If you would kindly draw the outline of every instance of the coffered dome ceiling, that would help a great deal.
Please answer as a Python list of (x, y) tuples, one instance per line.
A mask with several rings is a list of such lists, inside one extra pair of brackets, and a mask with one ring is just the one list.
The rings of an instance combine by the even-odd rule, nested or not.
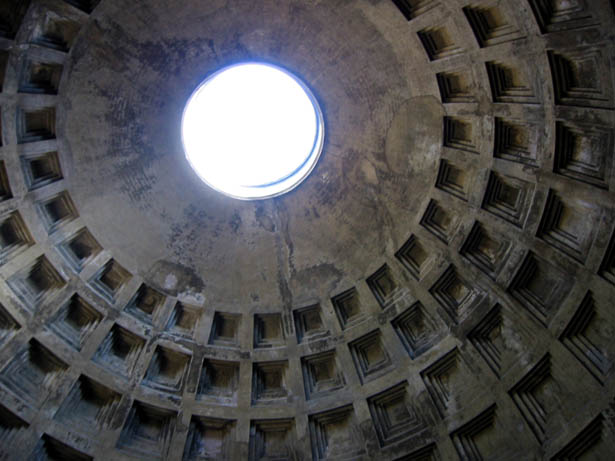
[[(608, 459), (613, 450), (615, 247), (614, 179), (614, 7), (608, 0), (477, 0), (296, 0), (126, 1), (116, 0), (6, 0), (0, 8), (0, 459), (125, 460), (133, 459), (244, 460)], [(317, 168), (297, 189), (274, 199), (245, 202), (226, 197), (204, 185), (186, 161), (181, 142), (181, 116), (187, 99), (204, 78), (227, 65), (248, 61), (266, 62), (285, 68), (305, 82), (321, 104), (327, 135)]]

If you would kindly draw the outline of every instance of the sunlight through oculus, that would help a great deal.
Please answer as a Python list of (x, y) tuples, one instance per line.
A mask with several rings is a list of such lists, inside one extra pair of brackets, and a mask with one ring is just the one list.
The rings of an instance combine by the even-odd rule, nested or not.
[(321, 153), (324, 137), (323, 117), (317, 102), (307, 87), (295, 77), (279, 67), (257, 63), (247, 63), (224, 68), (206, 79), (191, 96), (184, 111), (182, 123), (182, 138), (187, 159), (202, 180), (215, 189), (231, 197), (248, 200), (277, 196), (294, 188), (311, 172)]

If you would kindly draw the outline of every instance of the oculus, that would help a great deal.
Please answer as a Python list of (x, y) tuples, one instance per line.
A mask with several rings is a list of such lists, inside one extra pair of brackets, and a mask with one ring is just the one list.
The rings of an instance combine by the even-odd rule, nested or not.
[(307, 177), (314, 167), (322, 150), (324, 138), (323, 115), (315, 98), (305, 84), (284, 69), (268, 64), (252, 62), (239, 64), (224, 68), (207, 77), (190, 97), (184, 110), (182, 122), (182, 139), (186, 156), (191, 166), (202, 180), (212, 188), (230, 197), (246, 200), (257, 200), (281, 195), (293, 189)]

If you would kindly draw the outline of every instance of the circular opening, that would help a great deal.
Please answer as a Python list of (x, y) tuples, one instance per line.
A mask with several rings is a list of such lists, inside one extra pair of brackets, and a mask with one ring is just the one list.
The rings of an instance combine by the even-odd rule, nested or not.
[(323, 117), (317, 102), (307, 87), (295, 77), (282, 69), (268, 64), (246, 63), (225, 68), (208, 77), (192, 94), (184, 111), (182, 123), (182, 135), (185, 154), (190, 164), (203, 181), (213, 188), (229, 196), (243, 200), (259, 199), (280, 195), (294, 188), (311, 172), (321, 153), (324, 136)]

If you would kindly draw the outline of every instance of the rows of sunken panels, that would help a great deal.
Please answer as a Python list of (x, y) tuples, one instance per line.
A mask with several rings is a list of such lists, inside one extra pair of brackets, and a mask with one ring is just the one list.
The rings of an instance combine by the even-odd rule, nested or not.
[[(173, 413), (161, 412), (137, 401), (130, 410), (129, 425), (123, 429), (119, 445), (133, 455), (148, 456), (153, 460), (166, 454), (175, 422)], [(235, 421), (193, 416), (190, 423), (183, 459), (232, 459), (231, 443), (235, 427)], [(249, 445), (250, 459), (290, 459), (295, 445), (294, 422), (291, 418), (271, 420), (252, 420), (250, 426), (250, 441)], [(348, 450), (346, 443), (354, 442), (345, 438), (342, 446), (333, 447), (326, 444), (333, 440), (337, 443), (341, 442), (340, 429), (354, 426), (352, 406), (346, 406), (321, 414), (311, 415), (309, 425), (315, 459), (339, 455), (345, 449), (344, 454), (357, 457), (363, 454), (361, 449)], [(480, 452), (480, 447), (484, 442), (484, 434), (491, 433), (499, 423), (497, 419), (497, 406), (493, 405), (450, 434), (458, 454), (463, 460)], [(608, 455), (608, 443), (604, 443), (602, 431), (609, 431), (608, 424), (612, 422), (610, 407), (602, 412), (561, 450), (552, 459), (568, 459), (585, 451), (584, 445), (597, 439), (602, 449), (591, 454)], [(32, 456), (53, 459), (87, 460), (94, 458), (69, 446), (44, 433)], [(403, 387), (403, 383), (370, 400), (370, 407), (375, 412), (388, 412), (392, 406), (399, 406)], [(433, 444), (428, 444), (398, 460), (419, 459), (439, 459), (437, 447)], [(140, 430), (140, 426), (146, 420), (158, 433), (158, 446), (151, 442)], [(413, 422), (407, 419), (397, 420), (398, 425), (408, 426)], [(20, 424), (27, 424), (15, 419), (14, 424), (17, 431)], [(385, 438), (388, 432), (379, 428)]]
[[(86, 435), (115, 426), (123, 426), (115, 446), (128, 452), (157, 458), (164, 456), (178, 420), (178, 409), (152, 404), (150, 399), (133, 398), (100, 383), (94, 378), (82, 374), (69, 387), (70, 391), (56, 410), (53, 419)], [(484, 388), (471, 373), (472, 365), (458, 347), (454, 347), (421, 371), (420, 376), (437, 412), (426, 412), (424, 406), (420, 405), (406, 380), (369, 396), (365, 400), (381, 449), (408, 438), (413, 442), (424, 439), (437, 416), (446, 420), (447, 412), (463, 412), (463, 404), (472, 400), (471, 395)], [(534, 363), (526, 373), (507, 391), (540, 444), (562, 427), (552, 427), (550, 413), (538, 412), (537, 408), (544, 408), (545, 390), (551, 398), (565, 399), (570, 390), (565, 378), (570, 366), (567, 358), (556, 349), (552, 349)], [(20, 396), (32, 406), (42, 399), (40, 386), (50, 392), (67, 371), (68, 365), (33, 338), (28, 344), (28, 349), (18, 354), (2, 375), (2, 386), (11, 387), (22, 376), (30, 380), (21, 382)], [(357, 457), (364, 450), (355, 431), (356, 422), (351, 403), (339, 407), (339, 398), (333, 409), (307, 413), (314, 457), (333, 456), (337, 447), (355, 447)], [(220, 456), (230, 449), (225, 442), (233, 441), (235, 421), (212, 416), (208, 410), (205, 416), (192, 415), (184, 453), (190, 458), (201, 456)], [(509, 411), (498, 413), (497, 409), (509, 407), (511, 402), (499, 401), (491, 405), (450, 434), (462, 460), (466, 455), (463, 450), (482, 451), (473, 438), (484, 432), (488, 439), (505, 436)], [(487, 354), (498, 355), (498, 345), (492, 333), (510, 320), (514, 314), (497, 305), (470, 334), (473, 345)], [(234, 380), (228, 364), (213, 360), (205, 360), (197, 392), (216, 393), (217, 405), (226, 398)], [(306, 383), (310, 378), (316, 389), (322, 384), (330, 388), (344, 379), (335, 370), (334, 358), (327, 352), (304, 358), (302, 366)], [(280, 363), (254, 364), (253, 389), (258, 391), (265, 400), (279, 398), (277, 384), (285, 379), (278, 376)], [(261, 444), (260, 450), (288, 450), (293, 436), (293, 417), (284, 419), (252, 421), (256, 432), (251, 431), (252, 437), (257, 437), (258, 430), (282, 432), (284, 444), (267, 446), (267, 440), (251, 442)], [(560, 338), (563, 342), (577, 339), (588, 331), (578, 320), (590, 309), (597, 309), (593, 298), (588, 296)], [(608, 409), (591, 424), (591, 449), (611, 449), (600, 435), (611, 415)], [(16, 437), (28, 424), (20, 417), (3, 407), (7, 416), (3, 421), (3, 438)], [(157, 367), (158, 372), (164, 369), (165, 387), (177, 378), (177, 365), (182, 362), (176, 357), (168, 357), (167, 366)], [(585, 429), (562, 450), (588, 449)], [(363, 358), (375, 357), (368, 344)], [(153, 360), (161, 365), (158, 348)], [(43, 449), (54, 451), (56, 441)], [(404, 314), (405, 327), (413, 327)], [(221, 435), (225, 443), (217, 443)], [(81, 459), (72, 455), (67, 459)]]
[[(602, 274), (608, 279), (608, 275), (609, 271), (612, 272), (612, 265), (613, 267), (612, 260), (609, 264), (609, 258), (608, 254), (607, 254), (602, 265), (600, 269)], [(451, 272), (452, 271), (448, 270), (443, 278), (447, 278), (438, 286), (446, 289), (451, 286), (450, 277)], [(524, 266), (532, 266), (525, 263), (532, 260), (529, 255), (527, 259), (528, 260), (524, 261)], [(489, 419), (489, 416), (492, 412), (488, 410), (484, 413), (487, 415), (486, 419)], [(458, 290), (456, 289), (452, 291), (457, 294)], [(596, 423), (592, 427), (597, 426), (595, 427), (600, 427), (600, 425), (596, 426)], [(456, 286), (454, 281), (452, 286)], [(519, 287), (519, 282), (515, 284)], [(43, 268), (44, 269), (48, 269), (48, 266)], [(443, 291), (439, 289), (435, 291)], [(588, 296), (592, 296), (588, 292)], [(45, 444), (49, 441), (45, 440)], [(612, 248), (609, 252), (612, 253)], [(48, 443), (53, 444), (53, 441)], [(417, 3), (423, 3), (422, 1)], [(591, 305), (592, 303), (586, 304)], [(424, 3), (429, 3), (428, 1)], [(612, 244), (609, 246), (612, 247)], [(43, 118), (45, 117), (40, 117)]]
[[(437, 321), (429, 316), (420, 303), (415, 303), (393, 318), (391, 324), (412, 359), (427, 350), (437, 338), (429, 333)], [(167, 392), (179, 392), (191, 357), (184, 352), (158, 346), (143, 379), (143, 385)], [(115, 324), (94, 355), (94, 361), (107, 365), (114, 373), (131, 375), (132, 370), (123, 367), (133, 362), (146, 340)], [(482, 304), (484, 294), (462, 279), (454, 267), (449, 267), (430, 290), (434, 298), (450, 313), (465, 313)], [(375, 331), (348, 342), (359, 379), (363, 382), (386, 371), (392, 364), (380, 340), (381, 333)], [(100, 321), (102, 315), (74, 295), (49, 328), (78, 349), (77, 339)], [(14, 377), (23, 374), (30, 377), (35, 376), (38, 370), (51, 370), (55, 380), (68, 366), (34, 338), (6, 368), (4, 375)], [(317, 398), (323, 376), (329, 391), (343, 387), (344, 377), (337, 372), (334, 353), (328, 352), (301, 358), (306, 398)], [(593, 335), (596, 321), (609, 319), (604, 306), (598, 306), (589, 292), (560, 339), (574, 353), (586, 342), (588, 332)], [(252, 393), (255, 404), (286, 397), (283, 385), (287, 361), (253, 363)], [(218, 402), (232, 402), (235, 365), (214, 360), (204, 360), (197, 391), (212, 392)], [(498, 355), (492, 334), (504, 321), (502, 305), (496, 305), (468, 336), (496, 375), (500, 376), (502, 364), (497, 361)], [(408, 299), (386, 264), (367, 279), (367, 285), (386, 311), (400, 311)], [(439, 411), (444, 415), (450, 396), (433, 384), (442, 381), (442, 368), (446, 374), (464, 362), (456, 349), (422, 371), (421, 375)], [(254, 347), (275, 347), (284, 334), (279, 313), (254, 316)], [(218, 347), (235, 347), (240, 316), (217, 312), (213, 314), (209, 342)], [(294, 310), (294, 318), (299, 341), (317, 340), (323, 333), (317, 305)], [(356, 288), (333, 297), (332, 302), (341, 325), (351, 326), (356, 316), (362, 316)], [(152, 313), (161, 305), (160, 293), (142, 284), (123, 311), (135, 314), (144, 307)], [(608, 363), (608, 342), (594, 336), (592, 340), (604, 366), (599, 368), (586, 360), (583, 364), (599, 381), (604, 382), (610, 367)], [(196, 325), (197, 310), (177, 304), (167, 324), (180, 329)], [(117, 276), (108, 274), (109, 266), (115, 271), (122, 268), (112, 261), (103, 266), (94, 282), (110, 288), (104, 280), (118, 280)], [(10, 381), (6, 386), (19, 390), (24, 398), (45, 399), (38, 388), (21, 388), (22, 382)], [(35, 281), (45, 279), (54, 270), (48, 260), (37, 261)], [(536, 288), (536, 283), (528, 287), (519, 285), (517, 273), (510, 287), (510, 292)], [(397, 255), (402, 261), (410, 254), (407, 243)], [(122, 353), (124, 364), (112, 358), (114, 348)], [(54, 384), (54, 380), (50, 380), (38, 373), (41, 383)], [(587, 312), (599, 312), (599, 317), (588, 320)], [(48, 362), (27, 364), (31, 357)], [(216, 376), (221, 376), (226, 385), (216, 385)], [(5, 314), (6, 324), (19, 325)], [(518, 272), (526, 271), (527, 257)], [(541, 269), (549, 272), (553, 268), (548, 264)], [(112, 291), (107, 289), (108, 300), (112, 300)], [(35, 286), (35, 282), (25, 282), (21, 285)], [(583, 353), (575, 354), (583, 363)], [(20, 285), (11, 281), (12, 288)], [(459, 382), (468, 382), (467, 376)], [(23, 272), (31, 276), (33, 271)]]
[[(161, 459), (166, 455), (180, 419), (176, 411), (152, 406), (144, 402), (134, 401), (129, 405), (125, 422), (117, 441), (117, 447), (131, 455), (146, 456), (150, 459)], [(352, 403), (326, 411), (309, 415), (307, 421), (314, 460), (329, 458), (343, 454), (358, 457), (365, 454)], [(407, 382), (402, 382), (367, 399), (367, 403), (379, 444), (383, 447), (424, 429), (423, 415), (413, 412), (412, 404), (408, 397)], [(192, 415), (184, 434), (183, 459), (233, 459), (232, 442), (235, 436), (236, 420)], [(295, 429), (296, 421), (292, 418), (250, 420), (250, 459), (290, 459), (297, 444)], [(467, 459), (481, 455), (481, 450), (489, 446), (488, 439), (498, 439), (506, 423), (500, 412), (500, 404), (495, 403), (475, 415), (467, 422), (451, 431), (449, 435), (460, 458)], [(589, 444), (592, 455), (606, 456), (611, 448), (608, 437), (612, 432), (613, 404), (598, 415), (554, 455), (552, 459), (570, 459), (587, 453)], [(89, 415), (89, 423), (101, 426), (110, 424), (112, 414), (120, 404), (118, 396), (81, 377), (70, 394), (90, 395), (100, 408), (96, 411), (90, 406), (79, 406), (73, 402), (59, 413), (60, 418), (70, 418), (71, 412), (83, 412), (78, 424), (84, 424), (83, 414)], [(44, 434), (34, 448), (34, 457), (77, 460), (93, 459), (91, 456), (66, 445), (48, 434)], [(400, 459), (438, 459), (438, 450), (435, 444), (429, 443)], [(10, 425), (11, 436), (15, 437), (29, 425), (25, 421), (0, 408), (6, 425)], [(550, 357), (545, 358), (531, 372), (529, 378), (535, 379), (535, 375), (545, 375), (550, 379)], [(514, 389), (514, 397), (531, 392), (525, 389)]]
[[(400, 265), (419, 282), (437, 255), (430, 248), (456, 239), (459, 254), (495, 282), (544, 326), (548, 324), (571, 287), (570, 279), (581, 259), (569, 254), (565, 238), (572, 236), (577, 244), (585, 242), (588, 253), (597, 232), (599, 219), (592, 219), (589, 234), (572, 233), (582, 228), (574, 219), (588, 221), (591, 211), (566, 214), (568, 205), (550, 190), (538, 228), (538, 237), (571, 258), (560, 258), (562, 268), (544, 258), (542, 243), (529, 248), (501, 236), (489, 226), (471, 217), (468, 226), (461, 226), (452, 209), (439, 207), (436, 201), (430, 200), (421, 222), (423, 236), (412, 235), (395, 255)], [(22, 262), (22, 267), (7, 275), (6, 282), (28, 316), (38, 311), (39, 307), (68, 289), (68, 279), (63, 270), (57, 270), (46, 255), (39, 252), (34, 259)], [(253, 348), (267, 348), (286, 345), (286, 337), (296, 333), (297, 342), (325, 336), (327, 332), (317, 306), (308, 306), (294, 311), (291, 319), (276, 313), (257, 314), (254, 319)], [(146, 324), (173, 331), (192, 339), (199, 314), (199, 309), (177, 303), (171, 315), (163, 307), (166, 297), (160, 291), (141, 283), (121, 311)], [(486, 299), (489, 285), (473, 284), (460, 275), (454, 264), (450, 264), (432, 285), (429, 291), (446, 313), (445, 318), (457, 326), (478, 305)], [(123, 287), (130, 284), (133, 276), (113, 258), (88, 271), (87, 286), (108, 303), (114, 304)], [(408, 290), (400, 285), (401, 275), (396, 275), (386, 263), (365, 281), (382, 310), (394, 305), (399, 309), (408, 303)], [(69, 269), (78, 273), (103, 250), (86, 228), (82, 228), (55, 247)], [(4, 216), (1, 222), (3, 264), (12, 256), (35, 244), (18, 210)], [(354, 288), (333, 297), (331, 301), (341, 330), (365, 320), (367, 312), (362, 309), (358, 291)], [(238, 348), (240, 314), (217, 312), (213, 318), (209, 343)], [(593, 257), (591, 272), (598, 272), (607, 283), (613, 283), (613, 236), (608, 244), (604, 238), (599, 260)], [(471, 230), (458, 239), (457, 227)], [(612, 223), (603, 218), (606, 230), (612, 229)], [(423, 241), (433, 240), (427, 247)], [(487, 191), (486, 196), (494, 195)]]

